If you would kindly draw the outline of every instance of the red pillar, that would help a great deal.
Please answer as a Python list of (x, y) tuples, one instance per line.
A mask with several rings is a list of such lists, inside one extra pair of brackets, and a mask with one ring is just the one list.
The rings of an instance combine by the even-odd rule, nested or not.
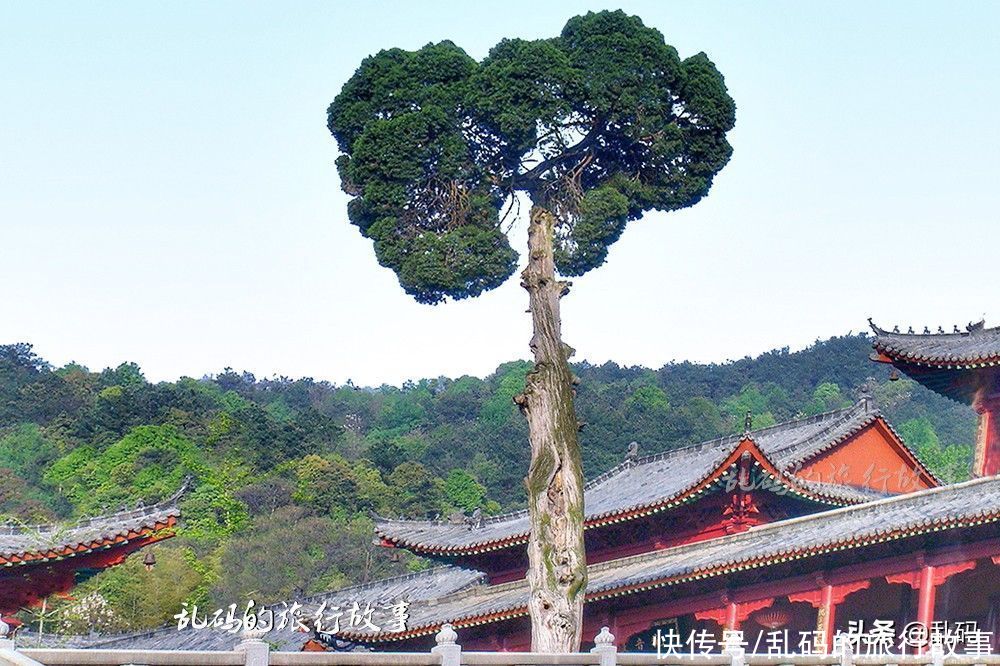
[(724, 628), (728, 630), (737, 630), (739, 626), (737, 603), (730, 601), (728, 604), (727, 609), (726, 620)]
[(817, 620), (816, 631), (823, 632), (823, 637), (827, 654), (832, 651), (837, 606), (845, 600), (848, 595), (861, 590), (866, 589), (870, 586), (870, 580), (863, 580), (854, 582), (837, 584), (828, 584), (821, 578), (817, 581), (821, 588), (807, 592), (787, 595), (790, 602), (809, 602), (817, 611)]
[[(919, 569), (901, 574), (887, 575), (886, 580), (891, 584), (904, 583), (919, 591), (918, 598), (917, 621), (927, 629), (929, 641), (929, 633), (934, 621), (934, 608), (936, 597), (936, 587), (942, 585), (947, 579), (956, 574), (976, 568), (976, 561), (972, 560), (964, 562), (935, 566), (924, 563)], [(925, 652), (926, 646), (918, 651)]]
[(994, 392), (1000, 384), (1000, 378), (995, 378), (986, 385), (991, 388), (979, 390), (973, 402), (973, 406), (979, 415), (979, 427), (973, 466), (973, 477), (991, 476), (1000, 474), (1000, 391)]
[(817, 613), (817, 631), (822, 631), (823, 635), (826, 652), (832, 651), (832, 641), (835, 628), (835, 620), (836, 606), (834, 599), (833, 586), (829, 584), (823, 586), (821, 597), (821, 605)]
[(936, 597), (936, 587), (934, 577), (935, 567), (930, 565), (925, 565), (920, 572), (919, 594), (918, 599), (917, 621), (925, 627), (929, 633), (934, 621), (934, 605)]

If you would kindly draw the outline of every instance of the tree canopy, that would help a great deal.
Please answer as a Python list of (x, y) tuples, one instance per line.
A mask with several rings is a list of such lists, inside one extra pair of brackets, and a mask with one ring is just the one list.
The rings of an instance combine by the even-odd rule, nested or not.
[(682, 60), (659, 31), (620, 11), (604, 11), (571, 18), (558, 37), (538, 40), (504, 39), (479, 63), (450, 40), (411, 51), (389, 49), (365, 59), (328, 109), (328, 125), (343, 154), (337, 161), (343, 190), (354, 197), (347, 209), (351, 222), (373, 241), (378, 262), (395, 271), (404, 290), (423, 304), (476, 296), (503, 283), (515, 271), (518, 256), (505, 235), (505, 223), (519, 191), (557, 215), (555, 258), (560, 274), (577, 277), (602, 264), (627, 223), (649, 210), (673, 210), (693, 205), (709, 192), (715, 174), (728, 162), (732, 150), (724, 135), (735, 123), (735, 106), (717, 69), (703, 52)]

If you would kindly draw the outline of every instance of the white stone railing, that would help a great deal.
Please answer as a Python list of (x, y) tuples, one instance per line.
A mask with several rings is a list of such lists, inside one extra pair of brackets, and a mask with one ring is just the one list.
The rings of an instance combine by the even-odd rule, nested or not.
[(595, 647), (588, 652), (557, 654), (522, 652), (464, 652), (457, 641), (457, 635), (451, 625), (445, 625), (436, 637), (437, 645), (428, 652), (273, 652), (260, 633), (245, 633), (241, 642), (231, 651), (121, 650), (97, 649), (16, 649), (14, 641), (6, 638), (6, 627), (0, 619), (0, 666), (620, 666), (1000, 666), (1000, 655), (979, 656), (946, 654), (940, 645), (935, 645), (924, 655), (852, 655), (849, 645), (831, 655), (789, 655), (747, 654), (739, 643), (726, 643), (721, 654), (680, 654), (618, 653), (614, 637), (605, 626), (595, 638)]

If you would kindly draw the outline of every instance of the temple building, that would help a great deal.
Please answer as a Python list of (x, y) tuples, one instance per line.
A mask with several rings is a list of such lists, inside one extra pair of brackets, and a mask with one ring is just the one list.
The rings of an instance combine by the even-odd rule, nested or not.
[[(779, 628), (829, 644), (836, 631), (846, 631), (851, 620), (931, 623), (936, 619), (976, 621), (981, 628), (997, 624), (1000, 565), (1000, 479), (982, 479), (945, 487), (916, 457), (867, 398), (849, 408), (646, 457), (629, 456), (620, 466), (586, 484), (585, 497), (589, 580), (583, 635), (590, 638), (607, 625), (623, 649), (649, 649), (657, 629), (685, 636), (700, 630), (721, 637), (722, 628), (741, 628), (751, 637)], [(405, 548), (445, 563), (422, 574), (329, 595), (322, 601), (337, 607), (359, 599), (375, 603), (403, 593), (410, 602), (408, 623), (402, 631), (342, 626), (336, 637), (384, 649), (424, 649), (444, 622), (457, 627), (468, 649), (527, 650), (530, 642), (525, 571), (526, 513), (455, 523), (382, 519), (375, 528), (383, 546)]]
[(968, 325), (966, 331), (960, 331), (956, 325), (952, 333), (945, 333), (942, 328), (934, 335), (926, 327), (923, 334), (917, 334), (911, 329), (906, 333), (882, 330), (869, 320), (875, 335), (873, 359), (893, 366), (930, 389), (949, 398), (972, 406), (979, 415), (979, 428), (973, 463), (973, 475), (979, 477), (1000, 474), (1000, 327), (986, 329), (983, 322)]
[(162, 503), (83, 520), (67, 525), (40, 525), (32, 526), (0, 525), (0, 615), (8, 616), (21, 609), (38, 606), (48, 595), (66, 593), (77, 584), (101, 570), (121, 563), (132, 553), (143, 547), (172, 536), (179, 516), (179, 493)]
[[(589, 570), (583, 637), (593, 637), (601, 626), (609, 626), (621, 649), (650, 649), (657, 631), (686, 637), (697, 631), (720, 637), (724, 628), (740, 628), (752, 639), (779, 628), (830, 647), (835, 633), (848, 631), (850, 622), (891, 621), (898, 631), (913, 621), (931, 629), (936, 623), (976, 623), (996, 648), (1000, 630), (1000, 451), (996, 408), (1000, 402), (1000, 331), (979, 324), (951, 334), (913, 334), (875, 330), (873, 360), (889, 363), (934, 391), (973, 406), (981, 416), (972, 481), (944, 486), (906, 445), (867, 396), (850, 408), (756, 430), (748, 424), (743, 434), (640, 458), (633, 448), (619, 466), (586, 484), (585, 536)], [(312, 600), (320, 609), (404, 598), (410, 603), (406, 627), (339, 626), (335, 637), (380, 649), (426, 649), (443, 623), (453, 624), (468, 649), (525, 650), (531, 645), (525, 576), (528, 519), (524, 512), (503, 516), (438, 522), (380, 519), (375, 530), (382, 546), (408, 549), (442, 564), (426, 572), (340, 591)], [(790, 652), (817, 646), (789, 645)]]

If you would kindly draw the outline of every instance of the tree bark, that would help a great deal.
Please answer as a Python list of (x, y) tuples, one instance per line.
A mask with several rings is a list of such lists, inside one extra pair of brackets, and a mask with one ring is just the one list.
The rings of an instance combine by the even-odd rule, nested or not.
[(538, 652), (575, 652), (580, 648), (584, 597), (587, 583), (586, 560), (583, 535), (583, 479), (581, 455), (578, 442), (578, 423), (573, 405), (574, 385), (578, 382), (567, 361), (574, 351), (561, 340), (560, 298), (569, 291), (569, 283), (556, 281), (553, 253), (554, 215), (544, 207), (534, 205), (530, 213), (528, 263), (522, 274), (522, 285), (528, 292), (533, 325), (533, 336), (530, 344), (535, 360), (534, 369), (527, 374), (525, 391), (514, 398), (528, 422), (532, 460), (526, 480), (531, 528), (528, 546), (529, 569), (527, 576), (530, 590), (529, 607), (532, 629), (532, 650)]

